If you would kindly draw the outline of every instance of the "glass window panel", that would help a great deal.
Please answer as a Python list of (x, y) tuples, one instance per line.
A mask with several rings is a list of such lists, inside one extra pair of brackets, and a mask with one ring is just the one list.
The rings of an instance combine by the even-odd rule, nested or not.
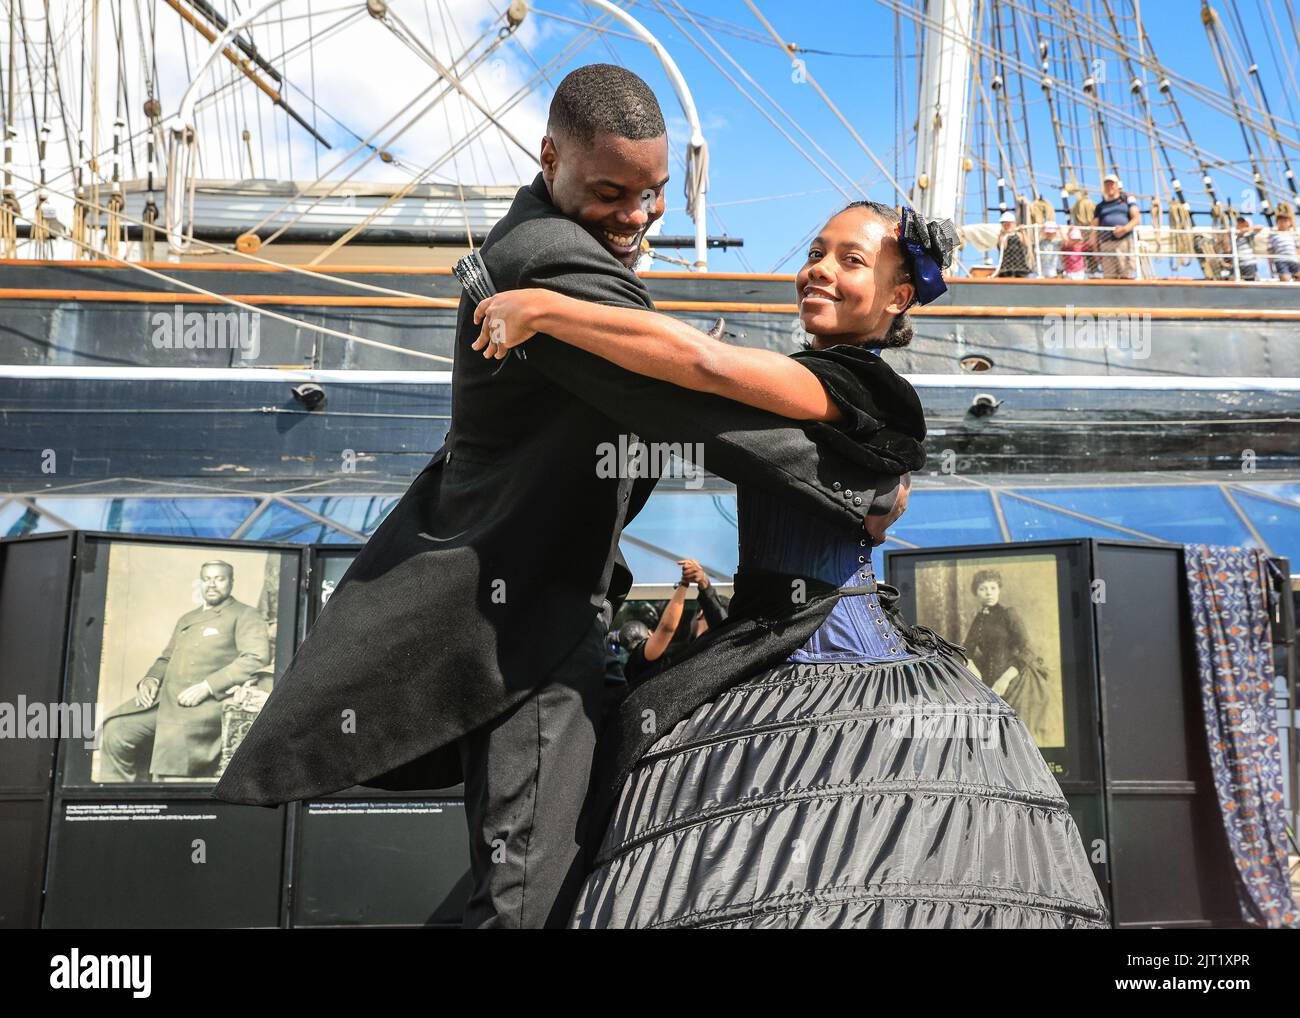
[(669, 584), (677, 582), (681, 577), (681, 569), (674, 560), (660, 555), (624, 540), (620, 544), (623, 555), (631, 570), (636, 584)]
[(104, 528), (127, 533), (156, 534), (184, 536), (228, 537), (258, 505), (258, 500), (240, 497), (212, 498), (124, 498), (115, 500)]
[(913, 491), (905, 514), (890, 530), (890, 534), (919, 547), (929, 547), (972, 544), (1003, 543), (1003, 537), (997, 522), (990, 494), (986, 491), (942, 491), (918, 489)]
[(1102, 522), (1116, 524), (1136, 530), (1158, 540), (1176, 543), (1201, 543), (1219, 545), (1255, 546), (1251, 534), (1216, 485), (1190, 485), (1074, 488), (1041, 488), (1025, 489), (1025, 493), (1033, 497), (1095, 518)]
[(30, 533), (38, 521), (35, 513), (26, 505), (16, 502), (9, 502), (0, 508), (0, 535), (7, 537), (16, 537)]
[(999, 500), (1013, 541), (1053, 540), (1051, 539), (1090, 537), (1134, 539), (1133, 535), (1099, 524), (1084, 520), (1016, 498), (1010, 493), (1004, 493)]
[(1244, 484), (1243, 486), (1272, 496), (1290, 501), (1300, 505), (1300, 483), (1272, 482), (1253, 482)]
[(273, 502), (260, 513), (243, 535), (247, 540), (267, 540), (306, 543), (315, 543), (329, 541), (329, 535), (340, 533), (333, 528), (281, 503)]
[(676, 569), (676, 573), (665, 580), (652, 580), (638, 572), (633, 562), (633, 554), (648, 567), (652, 560), (640, 558), (642, 554), (653, 555), (649, 550), (638, 548), (633, 542), (625, 540), (621, 543), (625, 557), (633, 569), (636, 582), (673, 582), (680, 578), (680, 568), (675, 566), (675, 559), (694, 558), (710, 571), (728, 579), (734, 574), (737, 564), (736, 500), (734, 494), (686, 493), (652, 495), (635, 520), (624, 529), (626, 533), (669, 553), (672, 557), (655, 556), (663, 565), (654, 564), (655, 573), (665, 568)]
[[(63, 519), (75, 529), (96, 530), (108, 529), (113, 500), (104, 498), (80, 497), (38, 497), (33, 500), (42, 513), (47, 511)], [(38, 528), (42, 532), (66, 529), (65, 527), (47, 520)]]
[(364, 495), (360, 496), (303, 497), (292, 498), (288, 501), (302, 505), (348, 528), (367, 535), (374, 531), (398, 500), (395, 496)]
[(1290, 561), (1293, 572), (1300, 571), (1300, 507), (1293, 509), (1272, 501), (1256, 497), (1237, 490), (1233, 495), (1237, 503), (1251, 520), (1274, 554), (1286, 556)]

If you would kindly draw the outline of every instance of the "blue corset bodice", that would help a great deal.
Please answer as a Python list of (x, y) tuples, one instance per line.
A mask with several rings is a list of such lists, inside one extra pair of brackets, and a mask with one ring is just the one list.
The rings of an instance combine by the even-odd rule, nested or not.
[[(870, 586), (875, 581), (868, 538), (831, 530), (766, 494), (741, 488), (737, 497), (740, 567), (807, 577), (840, 587)], [(900, 636), (882, 609), (875, 592), (842, 596), (819, 628), (788, 660), (809, 663), (894, 661), (911, 657)]]

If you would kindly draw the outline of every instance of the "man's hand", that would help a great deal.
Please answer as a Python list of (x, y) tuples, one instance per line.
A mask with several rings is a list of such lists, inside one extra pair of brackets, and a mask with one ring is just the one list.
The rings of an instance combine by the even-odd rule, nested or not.
[(182, 691), (178, 697), (179, 704), (186, 707), (195, 706), (212, 696), (206, 682), (199, 682)]
[(537, 316), (548, 300), (559, 296), (543, 289), (525, 288), (498, 293), (479, 303), (474, 313), (474, 324), (481, 324), (481, 332), (470, 348), (482, 351), (485, 359), (504, 359), (511, 348), (521, 345), (537, 333)]
[(866, 519), (865, 526), (874, 548), (885, 542), (887, 529), (895, 523), (905, 512), (910, 498), (910, 473), (900, 476), (898, 492), (893, 508), (888, 514), (873, 516), (869, 515)]
[(687, 559), (677, 561), (682, 567), (682, 582), (687, 583), (693, 583), (701, 590), (707, 589), (709, 585), (709, 580), (704, 570), (696, 560)]
[(147, 708), (152, 706), (156, 703), (161, 682), (158, 677), (146, 676), (137, 683), (137, 693), (135, 697), (135, 703), (142, 708)]

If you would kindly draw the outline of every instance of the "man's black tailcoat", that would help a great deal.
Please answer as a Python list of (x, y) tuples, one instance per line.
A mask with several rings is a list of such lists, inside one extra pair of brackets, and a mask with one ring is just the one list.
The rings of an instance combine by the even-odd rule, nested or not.
[[(446, 441), (359, 553), (343, 577), (213, 792), (220, 800), (265, 805), (325, 794), (357, 784), (396, 790), (445, 787), (461, 780), (454, 740), (513, 707), (584, 637), (611, 585), (624, 593), (631, 579), (616, 549), (621, 530), (641, 509), (655, 481), (598, 477), (595, 463), (605, 442), (618, 449), (620, 435), (651, 441), (702, 443), (705, 469), (779, 494), (832, 525), (859, 529), (879, 487), (896, 485), (851, 456), (856, 445), (827, 424), (796, 425), (769, 413), (634, 374), (545, 335), (525, 344), (526, 358), (487, 361), (468, 347), (478, 333), (470, 299), (461, 299), (453, 373), (452, 424)], [(540, 286), (600, 304), (652, 308), (645, 286), (589, 234), (554, 208), (540, 174), (491, 232), (480, 252), (498, 289)]]

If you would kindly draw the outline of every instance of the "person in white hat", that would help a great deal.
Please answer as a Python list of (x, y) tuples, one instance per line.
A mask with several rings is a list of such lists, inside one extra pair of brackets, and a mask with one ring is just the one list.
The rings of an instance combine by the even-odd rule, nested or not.
[(1023, 236), (1017, 227), (1016, 214), (1010, 211), (1004, 211), (1000, 217), (1001, 231), (998, 238), (998, 245), (1001, 253), (998, 268), (995, 274), (998, 277), (1021, 278), (1030, 276), (1030, 269), (1028, 249)]
[(1059, 275), (1060, 256), (1062, 237), (1058, 224), (1052, 219), (1042, 225), (1039, 238), (1038, 249), (1039, 272), (1042, 278), (1055, 278)]
[(1092, 226), (1099, 228), (1095, 238), (1095, 245), (1100, 257), (1103, 278), (1134, 278), (1132, 253), (1135, 249), (1135, 231), (1140, 222), (1140, 213), (1136, 198), (1123, 192), (1118, 176), (1112, 173), (1104, 176), (1102, 180), (1103, 200), (1096, 205)]
[(1067, 236), (1061, 245), (1062, 266), (1064, 278), (1074, 280), (1086, 280), (1086, 265), (1084, 252), (1088, 249), (1081, 230), (1079, 226), (1071, 226)]

